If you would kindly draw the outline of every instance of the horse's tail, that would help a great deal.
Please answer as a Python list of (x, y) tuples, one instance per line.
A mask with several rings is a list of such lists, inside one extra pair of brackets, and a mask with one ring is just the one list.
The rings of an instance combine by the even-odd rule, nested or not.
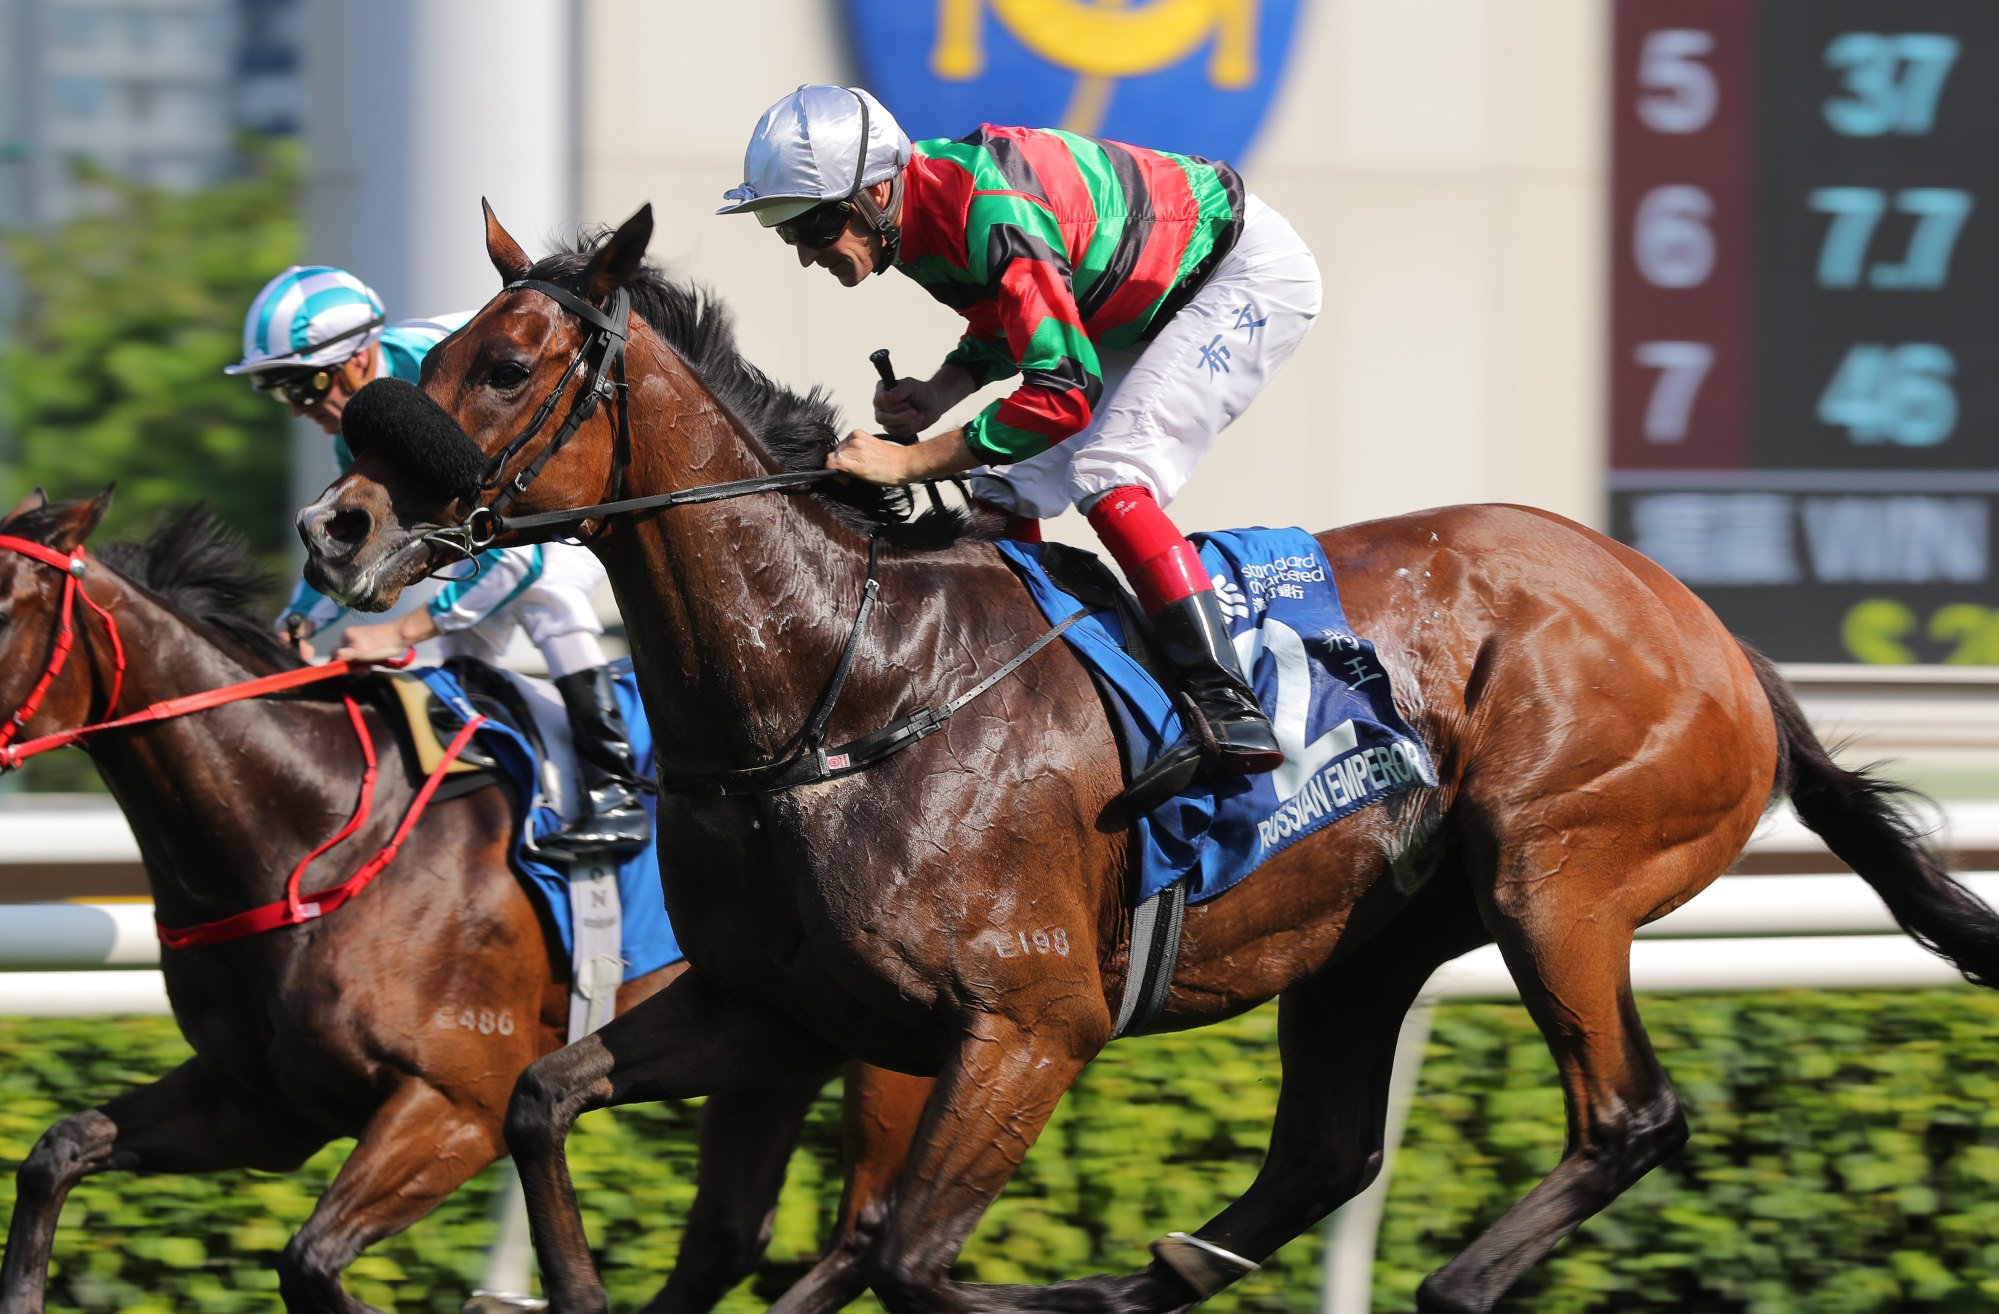
[(1835, 763), (1810, 726), (1787, 682), (1767, 657), (1745, 644), (1741, 645), (1772, 706), (1778, 734), (1778, 769), (1773, 795), (1787, 795), (1802, 821), (1877, 892), (1904, 931), (1931, 951), (1952, 962), (1972, 983), (1999, 988), (1999, 915), (1947, 872), (1915, 810), (1932, 803), (1921, 793), (1885, 780), (1866, 769), (1851, 772)]

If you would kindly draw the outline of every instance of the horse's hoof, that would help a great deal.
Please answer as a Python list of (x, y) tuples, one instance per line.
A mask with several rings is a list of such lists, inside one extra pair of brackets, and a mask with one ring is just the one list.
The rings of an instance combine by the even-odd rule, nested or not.
[(502, 1314), (506, 1311), (536, 1311), (548, 1309), (548, 1301), (521, 1294), (484, 1291), (475, 1291), (461, 1308), (461, 1314)]

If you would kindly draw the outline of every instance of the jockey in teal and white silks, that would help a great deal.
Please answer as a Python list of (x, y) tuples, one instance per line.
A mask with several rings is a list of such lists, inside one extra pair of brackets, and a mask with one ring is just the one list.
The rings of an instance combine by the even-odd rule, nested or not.
[[(339, 656), (373, 660), (398, 654), (406, 647), (439, 636), (445, 656), (498, 661), (518, 623), (541, 651), (569, 717), (588, 802), (585, 816), (539, 843), (545, 851), (574, 854), (633, 850), (650, 839), (632, 753), (599, 637), (604, 631), (590, 597), (606, 576), (590, 552), (573, 544), (551, 544), (487, 551), (476, 557), (476, 574), (444, 583), (423, 608), (381, 624), (349, 626)], [(224, 373), (246, 375), (255, 389), (272, 394), (329, 435), (342, 474), (353, 461), (339, 430), (346, 403), (366, 383), (385, 376), (416, 383), (427, 352), (471, 317), (467, 313), (388, 324), (381, 297), (349, 272), (328, 266), (292, 266), (270, 281), (252, 304), (244, 321), (244, 358)], [(346, 609), (299, 581), (278, 623), (306, 637), (340, 619)]]

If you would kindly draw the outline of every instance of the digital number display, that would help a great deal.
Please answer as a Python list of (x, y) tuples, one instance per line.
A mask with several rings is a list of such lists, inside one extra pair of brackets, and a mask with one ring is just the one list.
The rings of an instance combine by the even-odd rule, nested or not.
[(1999, 191), (1999, 4), (1989, 0), (1618, 0), (1615, 24), (1610, 478), (1613, 532), (1692, 585), (1738, 634), (1783, 661), (1999, 662)]

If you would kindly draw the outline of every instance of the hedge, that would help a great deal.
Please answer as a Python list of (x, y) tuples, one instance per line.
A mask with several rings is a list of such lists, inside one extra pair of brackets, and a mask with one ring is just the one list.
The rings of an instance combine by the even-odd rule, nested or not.
[[(1969, 990), (1646, 999), (1645, 1017), (1694, 1119), (1694, 1143), (1579, 1232), (1533, 1273), (1502, 1308), (1552, 1314), (1666, 1310), (1743, 1314), (1999, 1313), (1999, 995)], [(1272, 1010), (1265, 1008), (1219, 1028), (1118, 1045), (1087, 1072), (967, 1249), (961, 1272), (974, 1281), (1040, 1281), (1138, 1266), (1151, 1237), (1196, 1226), (1247, 1185), (1261, 1157), (1278, 1083)], [(1375, 1282), (1375, 1309), (1409, 1311), (1417, 1282), (1556, 1163), (1564, 1135), (1550, 1057), (1517, 1006), (1452, 1006), (1440, 1012), (1389, 1202)], [(89, 1179), (70, 1198), (57, 1241), (50, 1309), (223, 1313), (277, 1308), (271, 1261), (341, 1162), (336, 1146), (295, 1174)], [(691, 1106), (642, 1106), (587, 1115), (571, 1143), (575, 1175), (616, 1306), (635, 1309), (665, 1279), (692, 1184)], [(168, 1069), (187, 1051), (167, 1020), (0, 1021), (0, 1166), (13, 1168), (50, 1121)], [(350, 1269), (350, 1286), (361, 1299), (395, 1310), (455, 1310), (482, 1267), (493, 1175), (487, 1173), (410, 1232), (379, 1245)], [(728, 1298), (726, 1311), (760, 1310), (809, 1262), (837, 1197), (838, 1108), (826, 1097), (793, 1164), (767, 1269)], [(1310, 1311), (1318, 1299), (1318, 1238), (1307, 1234), (1209, 1307), (1218, 1311)]]

